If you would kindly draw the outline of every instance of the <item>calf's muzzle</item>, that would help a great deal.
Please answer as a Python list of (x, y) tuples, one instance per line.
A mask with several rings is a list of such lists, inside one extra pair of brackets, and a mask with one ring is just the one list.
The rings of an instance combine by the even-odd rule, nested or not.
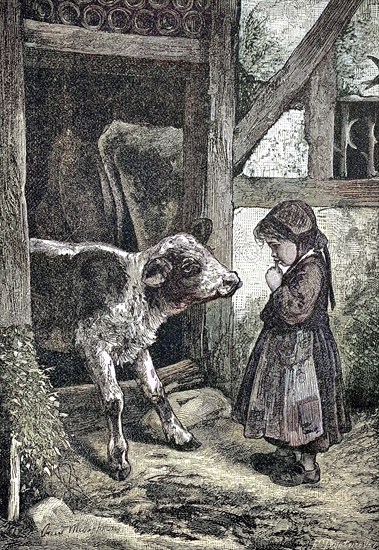
[(229, 271), (223, 278), (223, 285), (218, 292), (220, 296), (225, 297), (230, 297), (235, 293), (237, 289), (241, 288), (242, 282), (239, 277), (237, 273), (233, 271)]

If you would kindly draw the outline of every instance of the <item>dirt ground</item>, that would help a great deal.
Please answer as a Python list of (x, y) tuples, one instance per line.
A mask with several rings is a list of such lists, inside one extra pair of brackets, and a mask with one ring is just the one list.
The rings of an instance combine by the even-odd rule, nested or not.
[(203, 445), (198, 450), (183, 454), (164, 445), (130, 436), (129, 458), (132, 464), (132, 475), (123, 482), (114, 481), (104, 472), (106, 432), (102, 430), (80, 437), (76, 443), (80, 451), (74, 464), (60, 469), (61, 481), (52, 480), (49, 491), (66, 502), (73, 511), (74, 529), (48, 530), (40, 537), (36, 534), (28, 540), (22, 538), (3, 540), (1, 548), (35, 549), (40, 548), (107, 549), (222, 549), (226, 550), (251, 549), (379, 549), (379, 514), (377, 417), (363, 414), (355, 417), (354, 428), (342, 443), (318, 458), (322, 473), (321, 482), (315, 486), (304, 485), (294, 488), (285, 488), (273, 484), (268, 476), (255, 472), (250, 461), (255, 452), (269, 452), (273, 449), (262, 440), (244, 440), (241, 427), (225, 417), (192, 430)]

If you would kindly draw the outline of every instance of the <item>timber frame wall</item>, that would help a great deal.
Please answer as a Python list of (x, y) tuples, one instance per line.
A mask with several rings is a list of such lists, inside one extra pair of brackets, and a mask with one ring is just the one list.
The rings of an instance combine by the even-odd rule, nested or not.
[[(33, 19), (24, 19), (24, 61), (26, 66), (34, 68), (60, 68), (69, 56), (77, 71), (83, 68), (96, 74), (136, 74), (143, 75), (146, 70), (152, 71), (158, 67), (168, 72), (180, 72), (186, 78), (186, 87), (184, 111), (184, 227), (190, 229), (194, 221), (201, 216), (212, 219), (213, 232), (209, 243), (216, 257), (229, 267), (232, 263), (233, 185), (233, 135), (235, 124), (235, 74), (240, 7), (240, 0), (213, 0), (209, 3), (198, 0), (195, 5), (210, 10), (210, 27), (207, 33), (197, 38), (178, 36), (148, 36), (107, 32), (52, 22), (37, 21)], [(233, 308), (231, 299), (217, 301), (206, 307), (195, 307), (188, 313), (185, 325), (185, 354), (205, 367), (209, 383), (222, 389), (229, 394), (231, 390), (231, 360), (233, 336)], [(179, 6), (187, 4), (180, 2)]]
[[(290, 56), (283, 68), (266, 83), (262, 83), (256, 93), (256, 100), (247, 114), (236, 126), (233, 145), (235, 174), (233, 199), (235, 207), (271, 207), (279, 201), (296, 198), (305, 200), (312, 206), (326, 206), (333, 207), (356, 206), (379, 207), (379, 178), (356, 180), (333, 179), (334, 122), (337, 94), (336, 77), (333, 61), (333, 50), (335, 41), (345, 26), (351, 19), (363, 0), (329, 0), (328, 4), (316, 22)], [(244, 163), (254, 148), (279, 118), (300, 95), (306, 98), (305, 111), (305, 132), (309, 148), (308, 177), (304, 179), (264, 178), (248, 178), (240, 175)]]
[(333, 172), (334, 130), (334, 123), (337, 97), (336, 76), (333, 64), (333, 50), (326, 55), (313, 72), (307, 83), (305, 93), (307, 100), (305, 106), (305, 133), (309, 148), (308, 159), (308, 178), (249, 178), (242, 175), (235, 176), (234, 183), (233, 202), (235, 208), (244, 207), (256, 207), (271, 208), (278, 202), (295, 198), (304, 200), (314, 207), (379, 207), (379, 177), (363, 179), (334, 179)]

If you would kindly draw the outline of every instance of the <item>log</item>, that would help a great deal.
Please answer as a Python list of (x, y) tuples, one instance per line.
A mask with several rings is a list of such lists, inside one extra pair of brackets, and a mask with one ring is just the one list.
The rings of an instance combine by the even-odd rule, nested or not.
[[(64, 419), (65, 428), (69, 434), (78, 434), (105, 428), (105, 419), (96, 387), (92, 384), (83, 385), (59, 388), (56, 391), (60, 405), (61, 412), (67, 415)], [(194, 388), (203, 385), (204, 379), (199, 367), (190, 360), (184, 360), (174, 364), (157, 369), (157, 373), (165, 388), (167, 394), (181, 390)], [(125, 405), (123, 419), (125, 425), (133, 428), (151, 407), (150, 403), (144, 396), (141, 389), (135, 380), (121, 381), (120, 386), (124, 394)]]
[(163, 385), (170, 388), (171, 392), (174, 384), (177, 389), (183, 389), (184, 386), (192, 385), (199, 382), (203, 379), (198, 365), (191, 360), (182, 360), (180, 362), (157, 369), (159, 377)]
[(243, 165), (253, 149), (259, 141), (289, 107), (291, 102), (305, 85), (315, 69), (332, 47), (343, 28), (350, 20), (362, 2), (362, 0), (330, 0), (327, 6), (319, 18), (301, 42), (295, 49), (283, 68), (279, 71), (266, 83), (261, 84), (256, 91), (254, 104), (249, 112), (239, 123), (235, 128), (234, 151), (234, 163), (236, 171), (241, 171)]

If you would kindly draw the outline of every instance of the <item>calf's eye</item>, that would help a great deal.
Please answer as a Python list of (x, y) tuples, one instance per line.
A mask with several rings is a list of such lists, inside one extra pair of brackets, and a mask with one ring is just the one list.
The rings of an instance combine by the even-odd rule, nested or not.
[(187, 277), (193, 276), (198, 274), (201, 270), (201, 268), (200, 264), (196, 261), (192, 259), (184, 259), (182, 263), (181, 270), (183, 274)]

